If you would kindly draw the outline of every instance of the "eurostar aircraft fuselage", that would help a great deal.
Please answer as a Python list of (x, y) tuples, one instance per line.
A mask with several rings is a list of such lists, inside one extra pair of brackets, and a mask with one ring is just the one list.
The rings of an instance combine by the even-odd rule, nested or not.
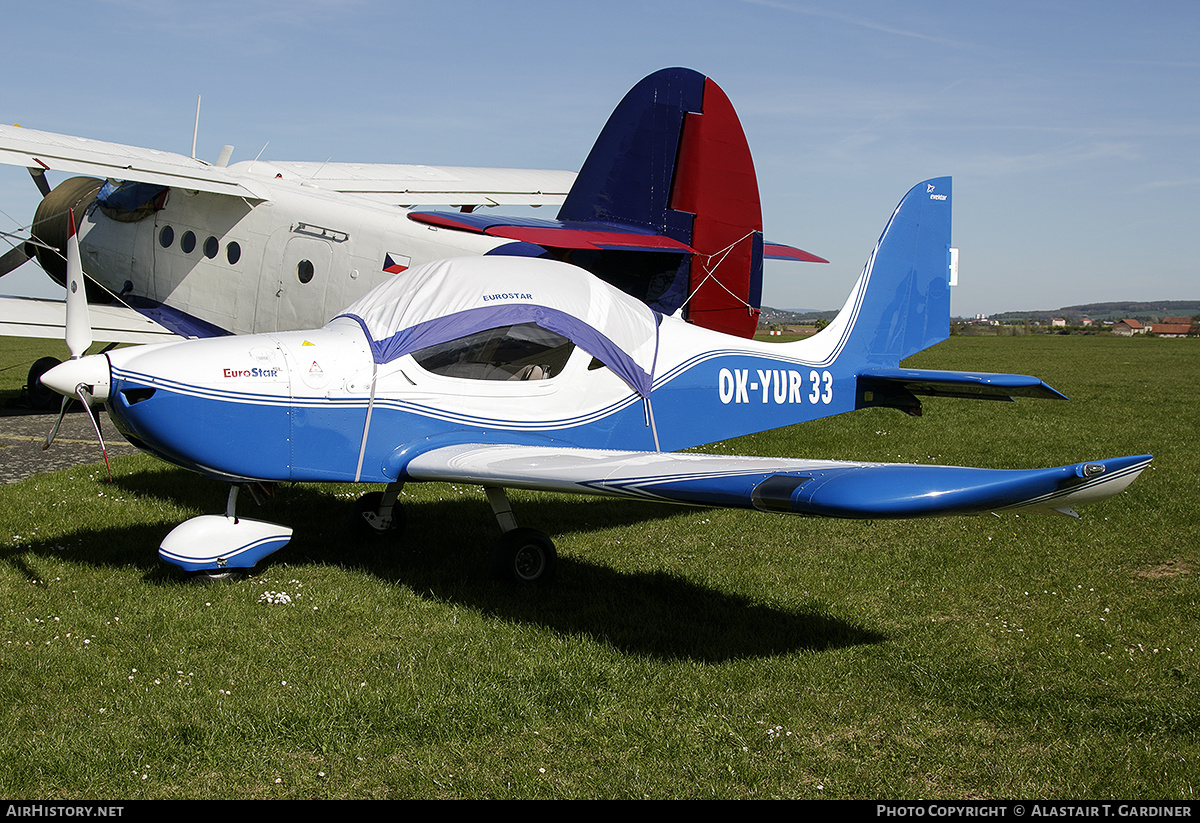
[[(947, 337), (952, 266), (950, 178), (934, 178), (911, 189), (896, 209), (842, 310), (828, 327), (810, 339), (780, 345), (747, 340), (664, 315), (576, 266), (550, 260), (468, 256), (417, 266), (364, 296), (320, 329), (171, 343), (80, 357), (92, 338), (68, 313), (68, 346), (75, 358), (48, 372), (42, 381), (65, 397), (104, 401), (118, 430), (140, 448), (210, 477), (233, 482), (225, 516), (203, 515), (178, 526), (160, 545), (160, 557), (188, 571), (209, 574), (250, 567), (291, 540), (291, 528), (240, 517), (234, 511), (238, 487), (280, 481), (356, 481), (388, 484), (360, 499), (358, 520), (377, 534), (395, 531), (403, 517), (397, 496), (407, 482), (466, 482), (482, 484), (503, 533), (492, 557), (503, 577), (529, 583), (552, 574), (556, 549), (546, 536), (516, 525), (505, 487), (607, 495), (828, 517), (897, 518), (1028, 510), (1074, 514), (1072, 506), (1099, 501), (1122, 490), (1150, 463), (1147, 454), (1042, 469), (1006, 470), (672, 452), (679, 449), (873, 406), (919, 411), (918, 394), (1007, 399), (1015, 396), (1062, 397), (1035, 377), (900, 368), (903, 359)], [(71, 262), (71, 285), (83, 279)]]

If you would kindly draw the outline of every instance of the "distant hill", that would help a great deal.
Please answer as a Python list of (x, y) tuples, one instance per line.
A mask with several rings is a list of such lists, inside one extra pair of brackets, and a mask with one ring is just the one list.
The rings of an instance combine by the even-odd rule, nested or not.
[[(1131, 318), (1147, 323), (1161, 322), (1164, 317), (1193, 317), (1200, 314), (1200, 300), (1185, 301), (1122, 301), (1081, 304), (1050, 310), (1011, 311), (989, 315), (989, 319), (1005, 323), (1018, 323), (1026, 320), (1048, 322), (1055, 318), (1063, 318), (1070, 322), (1076, 322), (1086, 317), (1098, 322), (1109, 321), (1115, 322), (1124, 319)], [(838, 310), (790, 309), (779, 309), (762, 306), (759, 325), (768, 326), (772, 324), (789, 325), (813, 324), (817, 319), (832, 320), (836, 315)]]
[(1093, 303), (1070, 306), (1051, 311), (1026, 311), (1006, 312), (990, 315), (989, 319), (1005, 322), (1017, 322), (1025, 320), (1048, 320), (1059, 317), (1073, 322), (1087, 317), (1095, 321), (1109, 320), (1114, 321), (1130, 318), (1145, 322), (1160, 322), (1164, 317), (1183, 316), (1192, 317), (1200, 313), (1200, 300), (1186, 301), (1124, 301)]
[(786, 309), (779, 309), (763, 306), (760, 311), (759, 326), (768, 326), (774, 324), (791, 325), (813, 324), (817, 319), (832, 320), (836, 315), (838, 310)]

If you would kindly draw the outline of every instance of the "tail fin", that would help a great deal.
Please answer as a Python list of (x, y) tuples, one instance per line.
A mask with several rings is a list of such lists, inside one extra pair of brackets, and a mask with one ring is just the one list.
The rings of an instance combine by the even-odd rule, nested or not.
[(638, 226), (688, 245), (697, 253), (685, 256), (655, 299), (660, 309), (670, 314), (682, 307), (689, 321), (708, 328), (747, 337), (754, 333), (761, 303), (763, 247), (761, 206), (754, 166), (742, 127), (726, 94), (710, 79), (690, 69), (672, 68), (659, 71), (640, 81), (614, 110), (596, 142), (558, 216), (562, 221), (599, 222)]
[(897, 366), (901, 360), (949, 337), (952, 185), (949, 176), (923, 181), (908, 192), (893, 213), (848, 300), (831, 325), (820, 334), (828, 341), (827, 357), (848, 356), (866, 366)]
[(954, 264), (951, 244), (952, 178), (929, 179), (910, 189), (894, 212), (846, 303), (830, 326), (810, 340), (805, 354), (829, 365), (841, 356), (857, 374), (855, 407), (886, 406), (919, 416), (922, 407), (917, 395), (1010, 401), (1016, 397), (1065, 398), (1035, 376), (899, 368), (900, 361), (949, 337), (951, 268)]
[(413, 220), (522, 241), (526, 246), (501, 247), (492, 253), (509, 254), (551, 253), (581, 267), (667, 315), (682, 310), (688, 320), (707, 328), (745, 337), (753, 335), (760, 311), (764, 249), (769, 257), (815, 262), (827, 262), (806, 252), (777, 244), (764, 244), (758, 186), (751, 155), (740, 122), (725, 93), (710, 79), (690, 69), (670, 68), (650, 74), (631, 89), (614, 110), (588, 156), (555, 221), (510, 218), (503, 215), (428, 213), (409, 214)]

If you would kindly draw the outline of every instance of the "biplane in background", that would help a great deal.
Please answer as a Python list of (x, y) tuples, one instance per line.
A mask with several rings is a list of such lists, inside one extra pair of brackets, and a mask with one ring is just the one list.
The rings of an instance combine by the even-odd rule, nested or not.
[[(126, 327), (110, 324), (96, 336), (104, 341), (147, 342), (176, 335), (188, 338), (302, 329), (324, 324), (344, 307), (409, 268), (448, 257), (488, 255), (554, 258), (579, 266), (665, 314), (680, 314), (694, 324), (749, 337), (756, 327), (760, 307), (763, 257), (818, 262), (825, 260), (789, 246), (764, 242), (757, 179), (743, 129), (726, 95), (712, 80), (690, 69), (672, 68), (653, 73), (632, 88), (612, 113), (577, 176), (574, 172), (325, 162), (244, 161), (230, 164), (230, 146), (214, 164), (176, 154), (6, 126), (0, 128), (0, 162), (28, 167), (44, 196), (34, 215), (31, 237), (0, 257), (0, 277), (33, 257), (58, 283), (64, 283), (68, 211), (77, 214), (81, 259), (92, 301), (106, 300), (132, 310)], [(0, 301), (0, 334), (62, 337), (61, 314), (36, 321), (29, 301)], [(562, 204), (554, 221), (496, 213), (487, 206), (535, 206)], [(71, 177), (51, 189), (46, 171), (96, 176)], [(416, 206), (453, 207), (445, 211), (420, 210)], [(31, 396), (37, 397), (36, 374), (31, 374)]]

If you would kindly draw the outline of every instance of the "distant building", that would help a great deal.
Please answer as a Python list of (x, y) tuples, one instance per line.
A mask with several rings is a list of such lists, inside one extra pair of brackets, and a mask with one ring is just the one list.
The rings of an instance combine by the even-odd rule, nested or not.
[(1113, 331), (1116, 335), (1129, 337), (1138, 334), (1146, 334), (1147, 328), (1137, 320), (1131, 319), (1124, 319), (1113, 325)]
[(1093, 326), (1093, 320), (1088, 317), (1083, 317), (1080, 321), (1081, 326)]
[(1187, 337), (1192, 327), (1190, 319), (1185, 323), (1162, 323), (1152, 324), (1149, 329), (1150, 333), (1154, 334), (1161, 337)]
[(1065, 318), (1057, 317), (1052, 319), (1051, 323), (1052, 327), (1065, 327), (1067, 324)]

